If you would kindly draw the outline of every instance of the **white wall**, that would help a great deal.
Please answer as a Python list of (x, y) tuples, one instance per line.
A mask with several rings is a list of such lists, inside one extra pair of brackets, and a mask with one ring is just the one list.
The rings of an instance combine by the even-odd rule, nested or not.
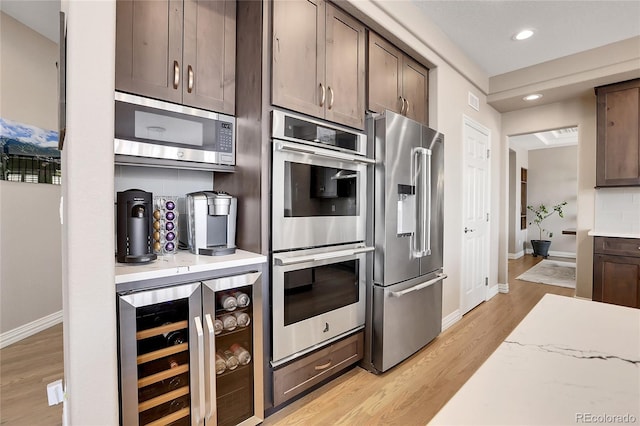
[[(577, 228), (577, 178), (578, 146), (561, 147), (533, 150), (529, 151), (528, 186), (528, 199), (527, 204), (535, 207), (544, 204), (549, 208), (566, 200), (567, 204), (563, 209), (564, 217), (562, 219), (556, 212), (542, 223), (542, 228), (554, 234), (549, 239), (543, 231), (542, 240), (551, 239), (552, 243), (550, 250), (551, 255), (575, 256), (576, 250), (576, 236), (562, 234), (562, 229)], [(529, 239), (540, 239), (540, 233), (536, 224), (530, 224), (528, 231)], [(534, 219), (533, 212), (528, 212), (528, 223)], [(527, 248), (531, 248), (531, 244), (527, 241)]]
[(67, 15), (67, 136), (62, 154), (64, 211), (63, 243), (64, 371), (65, 401), (63, 410), (64, 424), (81, 425), (118, 425), (118, 401), (116, 317), (113, 201), (114, 183), (113, 135), (114, 127), (115, 33), (115, 0), (94, 1), (62, 0), (62, 9)]
[[(502, 115), (502, 146), (503, 152), (508, 153), (508, 136), (575, 126), (578, 126), (577, 215), (576, 255), (577, 271), (576, 296), (591, 299), (592, 292), (593, 238), (586, 234), (593, 228), (594, 220), (594, 208), (596, 149), (596, 96), (592, 93), (587, 96), (566, 101), (506, 113)], [(506, 199), (508, 195), (506, 180), (502, 194)], [(500, 254), (502, 258), (507, 259), (506, 247)], [(505, 231), (509, 227), (506, 220), (503, 224)]]
[[(62, 305), (61, 238), (61, 229), (58, 211), (61, 189), (60, 185), (23, 183), (0, 181), (0, 333), (5, 337), (16, 334), (23, 337), (39, 329), (33, 323), (45, 317), (52, 317), (59, 322)], [(4, 13), (0, 13), (0, 114), (3, 118), (48, 129), (57, 130), (57, 75), (58, 45), (40, 35)]]
[(508, 247), (509, 258), (518, 258), (524, 255), (525, 244), (528, 234), (527, 229), (521, 229), (521, 168), (529, 168), (528, 161), (528, 151), (510, 146), (509, 153), (509, 243)]

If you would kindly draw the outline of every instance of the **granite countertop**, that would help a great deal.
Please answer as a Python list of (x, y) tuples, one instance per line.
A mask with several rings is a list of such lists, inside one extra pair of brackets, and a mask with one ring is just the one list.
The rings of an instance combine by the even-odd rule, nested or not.
[(637, 424), (640, 420), (640, 310), (597, 302), (547, 294), (542, 299), (507, 338), (431, 421), (432, 425), (538, 425), (594, 423), (626, 423)]
[(592, 230), (588, 232), (588, 236), (612, 237), (623, 238), (633, 238), (640, 239), (640, 234), (634, 233), (629, 233), (611, 232)]
[(115, 283), (119, 284), (150, 279), (168, 277), (197, 272), (204, 272), (249, 265), (257, 264), (266, 262), (267, 258), (263, 255), (241, 250), (237, 250), (234, 254), (219, 256), (212, 256), (196, 255), (186, 251), (178, 251), (175, 255), (158, 256), (158, 260), (142, 265), (116, 263), (115, 270)]

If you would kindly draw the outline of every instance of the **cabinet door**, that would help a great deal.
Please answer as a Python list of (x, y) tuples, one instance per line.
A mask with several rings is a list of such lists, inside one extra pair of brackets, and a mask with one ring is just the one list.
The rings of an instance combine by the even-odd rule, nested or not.
[(210, 1), (184, 0), (184, 57), (182, 73), (183, 85), (183, 103), (190, 106), (227, 113), (233, 115), (235, 111), (235, 68), (236, 0)]
[(400, 114), (403, 104), (401, 97), (402, 87), (401, 73), (402, 75), (402, 59), (403, 55), (400, 51), (373, 32), (369, 32), (368, 53), (368, 110), (375, 112), (380, 113), (387, 109)]
[(326, 87), (324, 83), (325, 49), (325, 2), (321, 0), (280, 0), (273, 3), (272, 78), (272, 104), (318, 117), (323, 118), (326, 99)]
[(182, 98), (180, 72), (182, 57), (182, 35), (183, 9), (181, 0), (147, 1), (117, 0), (116, 38), (116, 90), (174, 102), (181, 102)]
[(594, 277), (593, 300), (619, 305), (640, 308), (640, 258), (618, 256), (600, 255), (598, 254), (594, 256)]
[(597, 186), (611, 186), (640, 185), (640, 80), (623, 84), (619, 86), (600, 88), (598, 90), (597, 141), (597, 159), (596, 182)]
[(405, 56), (403, 64), (402, 81), (402, 92), (406, 102), (405, 111), (404, 115), (428, 126), (428, 70), (413, 60)]
[(365, 31), (364, 26), (354, 19), (331, 5), (327, 4), (326, 9), (326, 75), (327, 97), (325, 112), (326, 119), (346, 125), (362, 129), (364, 125), (365, 69)]

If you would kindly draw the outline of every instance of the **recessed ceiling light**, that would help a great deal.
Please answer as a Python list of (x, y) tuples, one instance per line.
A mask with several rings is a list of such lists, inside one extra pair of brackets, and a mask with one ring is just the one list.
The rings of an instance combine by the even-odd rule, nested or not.
[(513, 40), (521, 41), (529, 38), (534, 34), (533, 30), (527, 29), (526, 29), (519, 32), (512, 37)]
[(541, 94), (532, 94), (524, 97), (523, 96), (523, 100), (528, 101), (532, 101), (537, 100), (543, 97), (543, 95)]

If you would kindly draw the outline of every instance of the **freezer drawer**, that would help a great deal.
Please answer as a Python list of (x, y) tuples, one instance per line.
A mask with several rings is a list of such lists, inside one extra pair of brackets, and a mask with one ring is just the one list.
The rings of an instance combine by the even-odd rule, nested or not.
[(422, 348), (437, 336), (441, 332), (442, 310), (442, 280), (447, 276), (443, 274), (433, 274), (391, 286), (383, 287), (374, 285), (372, 295), (372, 318), (373, 324), (371, 361), (373, 368), (379, 372), (383, 372), (394, 366)]

